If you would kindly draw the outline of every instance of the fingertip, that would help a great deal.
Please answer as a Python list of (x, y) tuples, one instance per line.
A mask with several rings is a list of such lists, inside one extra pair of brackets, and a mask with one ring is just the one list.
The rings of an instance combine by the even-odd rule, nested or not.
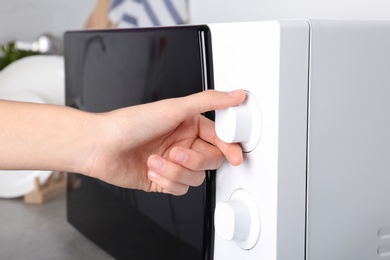
[(175, 147), (170, 151), (169, 156), (169, 158), (175, 162), (180, 164), (183, 165), (189, 160), (189, 157), (188, 152), (184, 149), (180, 147)]
[(229, 92), (228, 91), (228, 95), (233, 98), (236, 98), (243, 101), (245, 99), (246, 95), (246, 91), (242, 89), (235, 89), (237, 90), (233, 90)]
[(233, 106), (237, 106), (241, 104), (246, 98), (246, 91), (242, 89), (238, 89), (227, 92), (223, 92), (228, 98), (226, 101), (228, 105), (227, 107), (221, 109), (223, 109)]
[(167, 168), (165, 160), (159, 156), (155, 155), (152, 155), (148, 157), (147, 163), (148, 167), (154, 170), (161, 172), (162, 172)]

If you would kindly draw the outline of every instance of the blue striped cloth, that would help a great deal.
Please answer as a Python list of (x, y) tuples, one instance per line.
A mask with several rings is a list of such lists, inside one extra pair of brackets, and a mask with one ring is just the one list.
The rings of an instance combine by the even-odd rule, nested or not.
[(188, 0), (112, 0), (111, 8), (109, 14), (111, 21), (115, 23), (118, 28), (140, 27), (161, 26), (167, 26), (171, 25), (184, 24), (189, 22)]

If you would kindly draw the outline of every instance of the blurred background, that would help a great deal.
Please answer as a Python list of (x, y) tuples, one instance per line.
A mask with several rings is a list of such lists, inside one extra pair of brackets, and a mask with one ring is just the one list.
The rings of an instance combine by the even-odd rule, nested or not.
[[(170, 2), (188, 2), (189, 10), (189, 23), (196, 23), (237, 21), (302, 18), (329, 19), (364, 19), (385, 20), (390, 19), (390, 0), (297, 0), (293, 1), (279, 0), (190, 0), (173, 0)], [(94, 9), (99, 1), (104, 8), (104, 2), (111, 2), (106, 0), (44, 0), (37, 1), (33, 0), (1, 0), (0, 5), (0, 44), (16, 39), (27, 41), (35, 40), (41, 33), (49, 33), (61, 37), (64, 31), (83, 28)], [(149, 2), (156, 2), (160, 0), (149, 0)], [(116, 0), (112, 2), (123, 2)]]
[(91, 10), (95, 4), (96, 0), (41, 0), (37, 1), (31, 0), (2, 0), (0, 3), (0, 43), (3, 44), (9, 41), (16, 40), (31, 41), (36, 39), (41, 33), (50, 33), (57, 36), (62, 37), (63, 31), (71, 29), (79, 29), (83, 27)]
[(311, 19), (336, 19), (383, 20), (390, 20), (390, 1), (386, 0), (288, 0), (194, 0), (190, 0), (191, 19), (195, 22), (215, 22), (238, 21), (266, 20), (308, 18)]

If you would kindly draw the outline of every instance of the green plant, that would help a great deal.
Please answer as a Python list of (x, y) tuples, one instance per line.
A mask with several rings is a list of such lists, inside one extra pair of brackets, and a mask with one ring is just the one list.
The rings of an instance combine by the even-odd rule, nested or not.
[(30, 51), (18, 50), (20, 49), (15, 48), (15, 42), (9, 42), (9, 43), (2, 45), (1, 48), (2, 55), (0, 57), (0, 70), (4, 69), (7, 66), (11, 63), (15, 61), (24, 57), (40, 54), (38, 52)]

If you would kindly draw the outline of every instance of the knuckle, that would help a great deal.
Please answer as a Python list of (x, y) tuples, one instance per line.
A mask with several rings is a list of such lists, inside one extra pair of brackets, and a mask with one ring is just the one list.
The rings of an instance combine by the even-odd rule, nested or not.
[(173, 195), (176, 196), (180, 196), (184, 195), (188, 192), (189, 188), (189, 186), (187, 185), (181, 185), (181, 187), (176, 189), (175, 191), (169, 192)]
[(189, 186), (187, 185), (183, 185), (183, 187), (182, 187), (180, 195), (183, 195), (187, 193), (189, 189)]
[(168, 192), (173, 193), (177, 188), (174, 182), (170, 181), (166, 181), (163, 186), (163, 189), (166, 191), (170, 191)]
[(224, 154), (219, 154), (215, 159), (215, 164), (214, 168), (218, 168), (222, 165), (225, 158), (223, 155)]
[(166, 176), (171, 180), (174, 181), (178, 181), (180, 179), (181, 175), (181, 170), (178, 168), (175, 167), (169, 170), (169, 174), (168, 175), (170, 176)]
[(197, 157), (192, 158), (191, 167), (191, 169), (195, 170), (199, 170), (202, 169), (203, 164), (204, 160), (204, 158), (200, 158), (199, 156)]

